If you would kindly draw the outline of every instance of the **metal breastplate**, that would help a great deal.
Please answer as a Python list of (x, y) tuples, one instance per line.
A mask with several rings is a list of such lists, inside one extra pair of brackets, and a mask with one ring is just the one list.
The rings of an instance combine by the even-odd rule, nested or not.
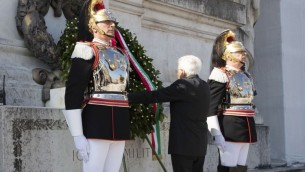
[(254, 110), (253, 100), (254, 96), (254, 91), (253, 80), (246, 73), (242, 72), (228, 71), (229, 78), (228, 97), (226, 98), (230, 99), (226, 101), (228, 101), (225, 109), (244, 110)]
[(99, 52), (99, 62), (97, 66), (93, 71), (93, 75), (89, 85), (89, 91), (90, 93), (97, 92), (124, 92), (126, 89), (127, 84), (129, 76), (129, 63), (128, 58), (118, 51), (117, 49), (113, 48), (105, 47), (107, 48), (100, 49)]

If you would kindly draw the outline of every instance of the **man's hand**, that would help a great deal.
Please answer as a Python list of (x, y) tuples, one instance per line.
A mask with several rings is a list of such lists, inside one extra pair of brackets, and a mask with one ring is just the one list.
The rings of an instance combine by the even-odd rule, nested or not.
[(79, 136), (74, 136), (74, 141), (76, 148), (78, 151), (81, 159), (85, 162), (87, 162), (89, 159), (89, 144), (85, 136), (83, 135)]
[(224, 135), (215, 135), (213, 138), (214, 142), (221, 152), (225, 152), (225, 140), (223, 136)]

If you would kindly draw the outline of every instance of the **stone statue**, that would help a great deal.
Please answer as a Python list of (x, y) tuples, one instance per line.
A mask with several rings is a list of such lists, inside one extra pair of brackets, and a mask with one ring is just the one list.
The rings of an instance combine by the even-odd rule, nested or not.
[(62, 81), (60, 81), (60, 56), (59, 49), (53, 40), (52, 35), (48, 33), (44, 18), (48, 11), (51, 6), (54, 10), (54, 17), (60, 17), (63, 13), (66, 19), (72, 19), (78, 17), (80, 9), (82, 5), (85, 0), (23, 0), (19, 0), (18, 3), (16, 19), (16, 26), (18, 31), (24, 39), (25, 45), (34, 55), (37, 58), (45, 63), (51, 68), (52, 72), (42, 69), (33, 69), (32, 75), (35, 82), (39, 84), (44, 85), (42, 93), (42, 101), (45, 102), (50, 98), (49, 88), (53, 88), (62, 87), (63, 85)]
[(33, 0), (19, 0), (18, 3), (16, 19), (16, 24), (18, 32), (24, 37), (25, 44), (28, 49), (34, 54), (34, 56), (41, 60), (47, 64), (53, 69), (59, 69), (60, 67), (59, 60), (60, 56), (59, 51), (55, 44), (51, 34), (48, 33), (44, 18), (48, 11), (50, 6), (54, 9), (54, 17), (61, 17), (62, 11), (65, 16), (67, 20), (78, 16), (78, 11), (80, 11), (81, 6), (85, 0), (41, 0), (37, 1)]
[(55, 88), (62, 87), (64, 86), (64, 82), (61, 79), (59, 70), (49, 71), (46, 70), (41, 68), (36, 68), (32, 70), (32, 72), (33, 80), (38, 84), (43, 85), (42, 94), (42, 100), (45, 104), (50, 98), (50, 89)]

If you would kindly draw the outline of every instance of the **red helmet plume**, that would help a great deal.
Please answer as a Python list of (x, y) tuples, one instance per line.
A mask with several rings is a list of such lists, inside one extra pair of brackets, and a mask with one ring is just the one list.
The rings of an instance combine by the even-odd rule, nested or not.
[(95, 4), (94, 9), (94, 11), (98, 11), (106, 8), (105, 7), (105, 6), (103, 2), (97, 2), (99, 3)]

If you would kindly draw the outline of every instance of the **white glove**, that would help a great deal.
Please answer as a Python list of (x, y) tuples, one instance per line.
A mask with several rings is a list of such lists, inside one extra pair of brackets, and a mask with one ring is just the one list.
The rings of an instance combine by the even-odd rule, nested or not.
[(221, 152), (225, 152), (225, 140), (223, 136), (224, 135), (216, 135), (214, 136), (213, 137), (214, 143), (218, 148)]
[(78, 150), (80, 157), (84, 162), (88, 162), (89, 158), (89, 144), (85, 136), (83, 135), (79, 135), (81, 136), (74, 136), (74, 142), (77, 150)]

